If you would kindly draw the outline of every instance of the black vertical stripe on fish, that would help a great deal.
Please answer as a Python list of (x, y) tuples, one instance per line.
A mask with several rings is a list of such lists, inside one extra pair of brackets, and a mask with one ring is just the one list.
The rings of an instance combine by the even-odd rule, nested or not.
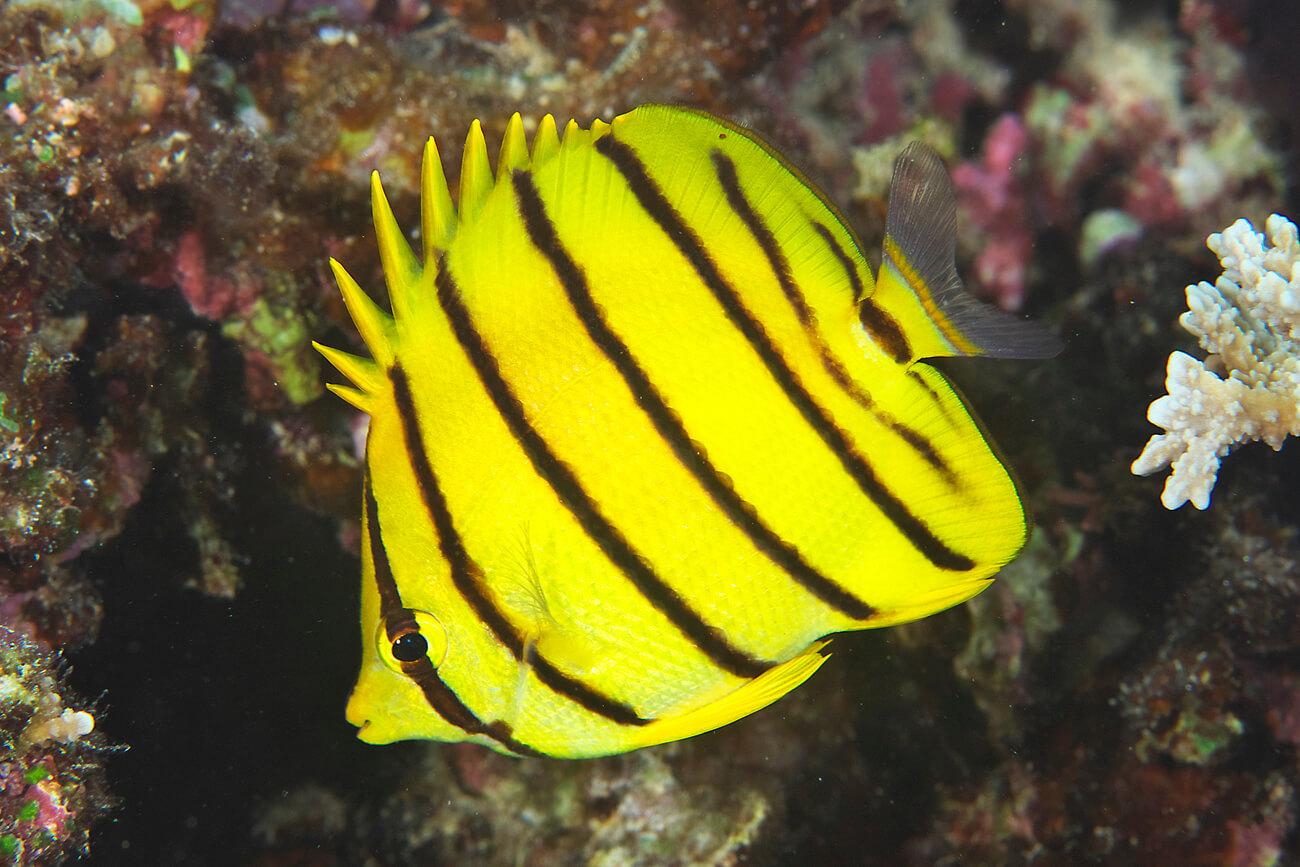
[(924, 377), (915, 369), (908, 369), (908, 376), (914, 379), (927, 393), (949, 424), (957, 424), (946, 403), (932, 385), (926, 381)]
[[(719, 181), (732, 208), (742, 220), (765, 256), (783, 293), (793, 308), (809, 340), (815, 348), (823, 367), (843, 393), (897, 435), (940, 474), (948, 484), (955, 485), (957, 480), (955, 473), (931, 442), (916, 430), (902, 423), (878, 407), (870, 395), (851, 376), (824, 340), (818, 328), (816, 320), (791, 272), (788, 261), (775, 236), (763, 218), (753, 207), (741, 186), (734, 161), (715, 148), (712, 158)], [(860, 297), (862, 284), (851, 262), (827, 229), (819, 223), (814, 222), (848, 271), (854, 287), (855, 297)]]
[(517, 201), (530, 240), (552, 266), (575, 313), (593, 342), (616, 368), (639, 406), (682, 464), (738, 529), (778, 567), (821, 601), (854, 619), (865, 620), (875, 615), (875, 609), (811, 566), (795, 546), (782, 538), (763, 521), (754, 506), (743, 499), (695, 445), (684, 426), (623, 341), (610, 327), (592, 296), (586, 276), (562, 244), (528, 171), (515, 170), (513, 178)]
[(380, 602), (380, 616), (391, 640), (395, 640), (396, 634), (414, 627), (415, 621), (409, 610), (404, 607), (382, 541), (378, 524), (377, 509), (368, 473), (364, 479), (364, 516), (369, 528), (369, 552), (374, 565), (376, 587)]
[(720, 630), (710, 625), (672, 588), (666, 584), (612, 523), (605, 517), (569, 467), (559, 460), (528, 418), (522, 404), (510, 388), (462, 300), (446, 260), (440, 262), (436, 282), (437, 296), (455, 335), (490, 399), (539, 476), (545, 480), (603, 554), (629, 579), (639, 592), (687, 638), (719, 667), (739, 677), (754, 678), (774, 665), (733, 645)]
[(596, 141), (595, 149), (611, 160), (644, 210), (661, 228), (695, 270), (725, 312), (729, 320), (745, 337), (791, 402), (836, 457), (861, 490), (924, 557), (937, 567), (953, 571), (966, 571), (974, 567), (974, 561), (949, 547), (886, 486), (881, 482), (872, 468), (804, 387), (764, 330), (743, 305), (734, 289), (724, 279), (698, 237), (664, 195), (630, 147), (618, 140), (610, 133)]
[(810, 221), (813, 228), (824, 240), (842, 267), (851, 285), (855, 302), (863, 300), (865, 288), (855, 264), (838, 242), (829, 228), (817, 221)]
[[(824, 356), (829, 353), (829, 349), (815, 332), (815, 322), (813, 314), (802, 293), (793, 280), (787, 260), (774, 235), (760, 215), (756, 213), (740, 185), (735, 162), (720, 150), (713, 149), (711, 156), (719, 182), (731, 207), (741, 219), (760, 248), (772, 269), (783, 294), (794, 309), (797, 317), (807, 333)], [(824, 357), (824, 361), (838, 365), (838, 361)]]
[[(950, 485), (955, 486), (960, 483), (953, 469), (928, 439), (918, 431), (895, 418), (872, 402), (869, 407), (880, 421), (912, 447), (920, 456), (934, 467)], [(827, 244), (842, 267), (851, 285), (854, 297), (859, 304), (859, 315), (861, 318), (861, 304), (870, 302), (863, 298), (864, 286), (853, 262), (828, 228), (817, 221), (811, 221), (812, 226)], [(873, 338), (899, 363), (910, 362), (910, 350), (905, 337), (892, 319), (888, 320), (894, 327), (898, 343), (892, 351), (883, 343), (879, 334), (872, 334)], [(862, 397), (871, 402), (870, 396), (858, 388)], [(902, 353), (902, 359), (895, 353)]]
[(864, 296), (864, 287), (855, 265), (827, 227), (815, 221), (811, 224), (826, 243), (844, 270), (851, 284), (859, 309), (859, 320), (876, 343), (898, 363), (905, 364), (911, 361), (910, 345), (902, 329), (893, 317)]
[(871, 337), (899, 364), (905, 364), (912, 360), (910, 345), (901, 327), (891, 314), (868, 298), (861, 301), (858, 306), (859, 321)]
[[(470, 557), (459, 534), (423, 443), (409, 383), (403, 368), (395, 364), (389, 371), (395, 402), (402, 425), (406, 450), (427, 511), (437, 533), (439, 546), (450, 567), (453, 584), (480, 620), (487, 625), (492, 633), (517, 659), (524, 661), (526, 643), (522, 634), (490, 597), (484, 584), (481, 569)], [(592, 712), (623, 725), (643, 725), (649, 722), (628, 705), (602, 693), (561, 671), (542, 655), (532, 652), (526, 661), (543, 684)]]
[[(509, 726), (501, 721), (486, 723), (477, 716), (442, 679), (429, 659), (423, 658), (401, 664), (402, 672), (418, 686), (431, 709), (444, 720), (468, 733), (487, 736), (507, 749), (520, 755), (542, 757), (543, 753), (515, 739)], [(376, 585), (381, 604), (381, 620), (390, 641), (396, 641), (401, 635), (418, 629), (413, 613), (404, 606), (387, 555), (378, 518), (377, 506), (368, 475), (365, 480), (365, 513), (369, 531), (370, 554), (374, 570)]]

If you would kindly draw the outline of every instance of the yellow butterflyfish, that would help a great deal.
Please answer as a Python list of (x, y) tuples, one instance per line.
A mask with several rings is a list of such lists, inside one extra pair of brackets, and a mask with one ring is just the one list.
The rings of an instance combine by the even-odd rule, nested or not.
[(827, 659), (826, 635), (911, 621), (962, 602), (984, 589), (1026, 541), (1026, 519), (1015, 485), (950, 383), (923, 358), (962, 355), (1044, 357), (1054, 353), (1054, 338), (966, 296), (954, 268), (954, 199), (944, 164), (918, 143), (897, 158), (882, 266), (874, 280), (856, 236), (826, 197), (754, 133), (702, 112), (652, 104), (587, 129), (542, 118), (529, 148), (519, 114), (510, 119), (493, 173), (480, 125), (470, 126), (455, 206), (432, 139), (423, 162), (421, 253), (416, 255), (399, 228), (375, 174), (372, 187), (375, 228), (392, 312), (381, 309), (337, 262), (330, 263), (370, 358), (317, 347), (350, 382), (330, 389), (370, 417), (362, 511), (361, 669), (346, 714), (368, 743), (414, 738), (476, 742), (507, 754), (578, 758), (619, 753), (710, 731), (765, 707), (807, 679)]

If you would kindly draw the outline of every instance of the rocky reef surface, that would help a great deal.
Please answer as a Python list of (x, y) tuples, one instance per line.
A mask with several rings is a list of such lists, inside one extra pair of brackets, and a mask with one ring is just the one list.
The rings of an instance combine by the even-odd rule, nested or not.
[[(1207, 513), (1161, 508), (1157, 481), (1130, 476), (1170, 350), (1194, 345), (1177, 324), (1186, 286), (1219, 273), (1203, 239), (1238, 218), (1297, 217), (1298, 61), (1285, 36), (1300, 30), (1300, 11), (1262, 0), (1119, 3), (1115, 0), (738, 0), (702, 5), (679, 0), (516, 3), (511, 0), (11, 0), (0, 8), (0, 860), (53, 864), (83, 851), (105, 861), (289, 864), (511, 863), (536, 864), (1018, 863), (1026, 860), (1265, 865), (1295, 858), (1300, 754), (1300, 463), (1251, 445), (1224, 466)], [(591, 763), (508, 760), (472, 747), (416, 744), (364, 748), (341, 718), (356, 655), (357, 415), (322, 391), (324, 372), (308, 341), (356, 345), (324, 264), (332, 254), (377, 285), (366, 176), (378, 166), (399, 214), (416, 210), (418, 152), (428, 134), (456, 143), (475, 116), (498, 139), (510, 112), (605, 118), (649, 100), (695, 104), (761, 129), (827, 189), (876, 250), (892, 158), (909, 139), (926, 139), (949, 161), (958, 193), (960, 271), (983, 298), (1048, 322), (1067, 343), (1056, 362), (947, 364), (1017, 471), (1036, 527), (1025, 554), (973, 603), (914, 625), (836, 640), (836, 657), (805, 687), (754, 719), (688, 742)]]

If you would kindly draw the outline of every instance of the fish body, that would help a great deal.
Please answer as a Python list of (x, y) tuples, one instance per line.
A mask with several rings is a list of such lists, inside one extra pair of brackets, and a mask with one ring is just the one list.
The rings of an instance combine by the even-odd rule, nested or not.
[(335, 274), (371, 358), (318, 347), (351, 382), (331, 389), (370, 415), (363, 500), (362, 665), (346, 715), (369, 743), (412, 738), (477, 742), (506, 753), (576, 758), (618, 753), (711, 730), (767, 705), (806, 679), (826, 658), (826, 635), (914, 620), (958, 603), (981, 591), (1024, 544), (1027, 523), (1014, 484), (951, 385), (924, 358), (949, 355), (1050, 355), (1051, 339), (966, 297), (953, 269), (953, 196), (941, 161), (919, 145), (905, 150), (896, 167), (883, 265), (875, 279), (850, 228), (826, 198), (754, 134), (699, 111), (648, 105), (589, 129), (542, 120), (529, 148), (518, 114), (510, 122), (493, 173), (478, 122), (469, 130), (455, 208), (432, 139), (423, 162), (421, 256), (410, 250), (374, 177), (374, 219), (393, 314), (379, 308), (335, 262)]

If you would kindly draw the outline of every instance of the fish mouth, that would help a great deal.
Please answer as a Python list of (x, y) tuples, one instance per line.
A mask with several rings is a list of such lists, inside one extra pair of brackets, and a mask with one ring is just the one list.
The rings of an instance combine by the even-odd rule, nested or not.
[(367, 719), (358, 724), (354, 723), (356, 727), (356, 736), (359, 740), (366, 741), (369, 739), (366, 737), (368, 730), (372, 725), (371, 720)]
[(382, 726), (377, 725), (371, 720), (367, 719), (357, 727), (356, 738), (366, 744), (377, 745), (389, 744), (402, 738), (390, 729), (385, 731)]

